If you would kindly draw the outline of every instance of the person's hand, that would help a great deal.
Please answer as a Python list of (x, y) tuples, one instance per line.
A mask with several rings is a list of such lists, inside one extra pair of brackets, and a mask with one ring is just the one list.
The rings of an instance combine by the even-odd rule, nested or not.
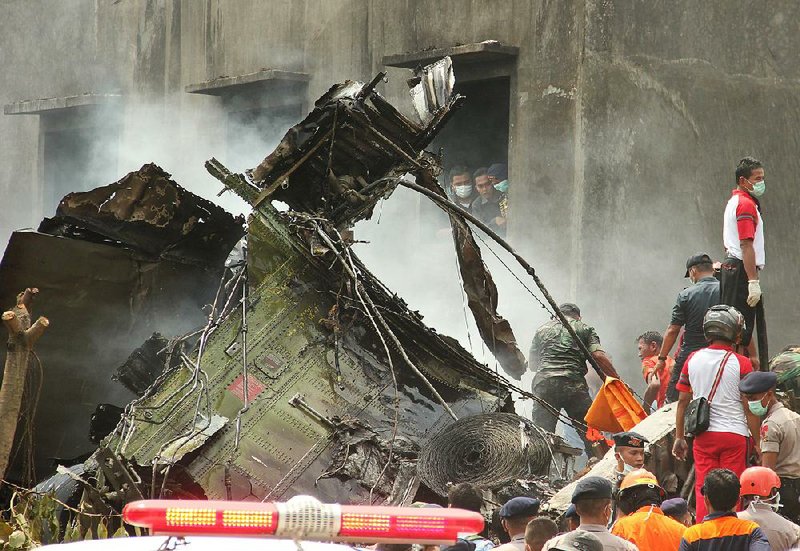
[(755, 465), (760, 466), (762, 463), (762, 453), (760, 445), (760, 441), (757, 445), (754, 445), (753, 449), (755, 460)]
[(755, 356), (752, 356), (748, 359), (750, 359), (752, 365), (753, 371), (760, 371), (760, 362), (759, 358)]
[(660, 389), (661, 383), (657, 371), (654, 371), (650, 376), (648, 383), (648, 390), (655, 390)]
[(675, 458), (681, 461), (685, 461), (688, 454), (688, 444), (684, 438), (677, 438), (674, 443), (672, 453)]
[(762, 293), (759, 280), (748, 280), (748, 296), (746, 302), (748, 306), (753, 307), (757, 305), (761, 298)]
[(665, 368), (666, 364), (667, 363), (663, 360), (657, 360), (657, 361), (654, 368), (653, 373), (657, 374), (658, 373), (662, 373)]

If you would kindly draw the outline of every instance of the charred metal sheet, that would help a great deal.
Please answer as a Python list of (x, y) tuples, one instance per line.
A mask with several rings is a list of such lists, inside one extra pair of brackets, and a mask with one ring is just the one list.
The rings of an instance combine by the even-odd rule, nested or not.
[[(13, 233), (0, 264), (0, 300), (11, 305), (19, 289), (35, 284), (47, 302), (51, 328), (49, 338), (36, 348), (46, 375), (37, 404), (34, 463), (39, 474), (51, 469), (51, 457), (81, 457), (94, 450), (97, 440), (106, 436), (113, 421), (114, 404), (126, 404), (135, 396), (110, 379), (114, 368), (128, 361), (118, 374), (132, 392), (142, 392), (165, 367), (146, 354), (159, 355), (151, 349), (129, 357), (131, 348), (158, 330), (168, 334), (180, 334), (194, 329), (206, 319), (201, 308), (214, 298), (226, 256), (244, 231), (241, 222), (218, 207), (186, 191), (169, 179), (169, 175), (155, 165), (147, 165), (110, 186), (67, 196), (60, 205), (57, 217), (41, 223), (42, 233), (25, 231)], [(21, 469), (19, 465), (13, 465), (9, 476), (13, 479)], [(103, 402), (105, 410), (95, 409), (96, 404)]]
[(220, 207), (189, 192), (170, 179), (170, 174), (154, 164), (147, 164), (137, 171), (130, 173), (115, 183), (86, 192), (72, 193), (64, 197), (58, 206), (55, 218), (45, 220), (39, 228), (40, 232), (98, 241), (115, 243), (138, 250), (152, 257), (205, 265), (219, 265), (224, 261), (232, 247), (244, 234), (241, 219), (236, 219)]
[(201, 416), (195, 421), (194, 425), (188, 428), (183, 435), (178, 436), (171, 441), (168, 446), (161, 448), (160, 457), (168, 464), (173, 464), (181, 459), (187, 454), (195, 450), (205, 443), (208, 439), (221, 429), (229, 420), (221, 415), (213, 415), (208, 418)]
[[(392, 353), (397, 383), (396, 391), (385, 352), (362, 309), (347, 287), (342, 269), (331, 269), (330, 257), (312, 255), (308, 233), (301, 222), (265, 203), (250, 217), (248, 233), (248, 277), (255, 285), (248, 294), (247, 323), (249, 329), (246, 350), (250, 404), (239, 425), (230, 421), (185, 461), (186, 472), (200, 485), (208, 498), (243, 499), (252, 494), (260, 498), (279, 499), (306, 492), (330, 501), (368, 502), (371, 485), (354, 480), (320, 476), (341, 464), (340, 431), (348, 431), (331, 423), (331, 419), (356, 419), (385, 438), (397, 430), (396, 446), (401, 440), (419, 447), (453, 420), (415, 374), (409, 372), (395, 349)], [(124, 439), (118, 431), (107, 442), (143, 466), (163, 457), (162, 446), (176, 435), (176, 431), (193, 423), (200, 402), (202, 415), (208, 402), (211, 414), (234, 419), (243, 406), (241, 386), (243, 350), (230, 347), (241, 339), (242, 311), (238, 308), (210, 335), (200, 364), (209, 384), (180, 401), (193, 377), (189, 368), (174, 371), (140, 406), (154, 408), (151, 421), (135, 412)], [(505, 408), (510, 394), (501, 380), (456, 343), (425, 326), (418, 315), (388, 291), (355, 259), (366, 288), (408, 353), (460, 417)], [(377, 485), (374, 496), (382, 500), (403, 499), (418, 484), (411, 472), (405, 471), (398, 451), (395, 477)], [(352, 460), (373, 475), (378, 454), (366, 463)], [(305, 407), (293, 407), (292, 399), (302, 393)], [(166, 412), (174, 409), (167, 423), (154, 423)]]
[(438, 89), (429, 102), (422, 101), (426, 110), (425, 124), (418, 124), (405, 117), (375, 91), (375, 87), (384, 75), (380, 74), (368, 84), (350, 81), (335, 85), (315, 103), (314, 109), (303, 121), (289, 130), (275, 151), (258, 166), (248, 173), (254, 183), (262, 190), (254, 205), (259, 205), (266, 197), (286, 202), (293, 210), (321, 215), (340, 227), (345, 227), (362, 218), (369, 218), (377, 201), (394, 187), (392, 180), (406, 170), (420, 167), (418, 156), (433, 138), (448, 114), (460, 104), (461, 96), (452, 96), (452, 84), (440, 84), (438, 79), (448, 77), (441, 70), (430, 73), (430, 83)]
[(430, 65), (419, 69), (415, 73), (415, 77), (409, 81), (410, 93), (415, 110), (423, 123), (429, 123), (439, 110), (445, 107), (452, 94), (455, 80), (452, 63), (448, 56)]
[(119, 422), (123, 412), (123, 408), (110, 404), (103, 403), (98, 405), (95, 410), (90, 419), (89, 430), (89, 439), (93, 444), (98, 444), (115, 429)]
[[(453, 238), (464, 290), (467, 296), (469, 306), (482, 339), (498, 361), (505, 372), (519, 381), (526, 371), (527, 365), (524, 356), (517, 346), (517, 341), (509, 322), (497, 312), (498, 296), (496, 287), (491, 274), (483, 261), (480, 250), (469, 226), (462, 218), (449, 214)], [(421, 171), (416, 175), (418, 184), (444, 197), (445, 193), (430, 171)]]
[(145, 391), (165, 369), (176, 367), (180, 361), (177, 353), (168, 355), (169, 341), (159, 333), (153, 333), (141, 346), (134, 350), (125, 362), (117, 370), (111, 378), (121, 383), (129, 390), (139, 396), (143, 395)]

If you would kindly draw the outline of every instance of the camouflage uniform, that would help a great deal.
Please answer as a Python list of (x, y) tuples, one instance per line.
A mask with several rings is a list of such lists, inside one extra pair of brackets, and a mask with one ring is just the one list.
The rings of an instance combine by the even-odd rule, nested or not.
[[(532, 385), (532, 392), (558, 410), (564, 409), (569, 416), (582, 422), (592, 402), (584, 377), (587, 372), (586, 358), (576, 345), (568, 332), (557, 319), (543, 325), (536, 331), (529, 354), (529, 364), (536, 373)], [(579, 320), (570, 319), (570, 324), (591, 353), (602, 349), (596, 330)], [(553, 413), (539, 403), (533, 402), (532, 418), (535, 424), (552, 433), (556, 428), (557, 418)], [(591, 444), (584, 437), (587, 453), (591, 453)]]

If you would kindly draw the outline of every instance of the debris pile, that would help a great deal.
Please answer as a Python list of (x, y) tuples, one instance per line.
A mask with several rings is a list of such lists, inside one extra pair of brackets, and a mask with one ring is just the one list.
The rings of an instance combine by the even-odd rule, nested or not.
[[(406, 118), (374, 90), (383, 75), (366, 84), (349, 81), (332, 87), (259, 166), (245, 174), (235, 174), (213, 158), (205, 165), (211, 174), (253, 206), (244, 243), (233, 247), (243, 233), (241, 221), (179, 187), (156, 165), (147, 165), (108, 187), (66, 196), (54, 217), (34, 232), (14, 234), (0, 271), (3, 283), (28, 278), (43, 282), (43, 291), (64, 301), (47, 310), (57, 318), (44, 360), (89, 386), (114, 377), (120, 402), (106, 396), (92, 413), (91, 440), (101, 444), (88, 458), (80, 457), (82, 504), (103, 515), (140, 496), (278, 500), (309, 493), (327, 502), (406, 504), (422, 495), (440, 502), (446, 490), (444, 475), (427, 475), (417, 466), (421, 449), (428, 466), (435, 464), (433, 438), (450, 430), (457, 419), (493, 420), (530, 442), (487, 488), (502, 495), (503, 485), (525, 483), (533, 495), (547, 493), (551, 468), (567, 479), (575, 451), (552, 435), (541, 435), (514, 413), (508, 381), (476, 360), (453, 339), (437, 333), (369, 271), (351, 250), (348, 230), (411, 174), (418, 184), (443, 196), (436, 182), (440, 160), (424, 150), (462, 100), (453, 90), (450, 60), (422, 69), (410, 82), (420, 120)], [(450, 217), (460, 245), (458, 254), (469, 302), (484, 340), (506, 371), (518, 377), (526, 367), (509, 325), (496, 311), (497, 291), (467, 224), (455, 215)], [(64, 275), (33, 265), (15, 241), (34, 239), (49, 251), (66, 245), (83, 265)], [(100, 300), (115, 311), (86, 328), (70, 322), (65, 309), (69, 296), (73, 316)], [(89, 339), (99, 344), (66, 361), (57, 354)], [(60, 412), (64, 424), (86, 427), (88, 412)], [(487, 472), (494, 456), (477, 454), (473, 466)], [(289, 212), (275, 210), (273, 199), (289, 204)], [(153, 335), (131, 355), (129, 342), (140, 342)], [(125, 335), (125, 349), (113, 335)], [(74, 487), (73, 477), (59, 478)], [(39, 416), (56, 416), (52, 409)]]

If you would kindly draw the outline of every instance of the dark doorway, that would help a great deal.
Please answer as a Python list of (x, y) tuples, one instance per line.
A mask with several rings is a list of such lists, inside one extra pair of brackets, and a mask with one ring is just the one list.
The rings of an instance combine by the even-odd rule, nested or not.
[(453, 116), (434, 142), (434, 148), (444, 147), (444, 165), (445, 173), (454, 165), (465, 165), (473, 171), (480, 167), (487, 167), (493, 163), (507, 163), (508, 153), (510, 94), (510, 78), (504, 77), (492, 79), (456, 82), (455, 91), (466, 97), (465, 103)]
[[(508, 164), (509, 117), (510, 103), (510, 77), (500, 77), (490, 79), (456, 82), (455, 91), (466, 98), (463, 106), (455, 112), (429, 149), (436, 152), (441, 148), (443, 152), (443, 169), (440, 182), (452, 200), (456, 200), (452, 193), (448, 176), (451, 169), (457, 166), (465, 166), (471, 174), (480, 167), (488, 168), (491, 164), (498, 163)], [(419, 203), (419, 223), (420, 239), (426, 241), (430, 239), (430, 235), (443, 233), (449, 236), (449, 222), (447, 216), (429, 201), (422, 199)], [(471, 200), (478, 196), (473, 194)]]

